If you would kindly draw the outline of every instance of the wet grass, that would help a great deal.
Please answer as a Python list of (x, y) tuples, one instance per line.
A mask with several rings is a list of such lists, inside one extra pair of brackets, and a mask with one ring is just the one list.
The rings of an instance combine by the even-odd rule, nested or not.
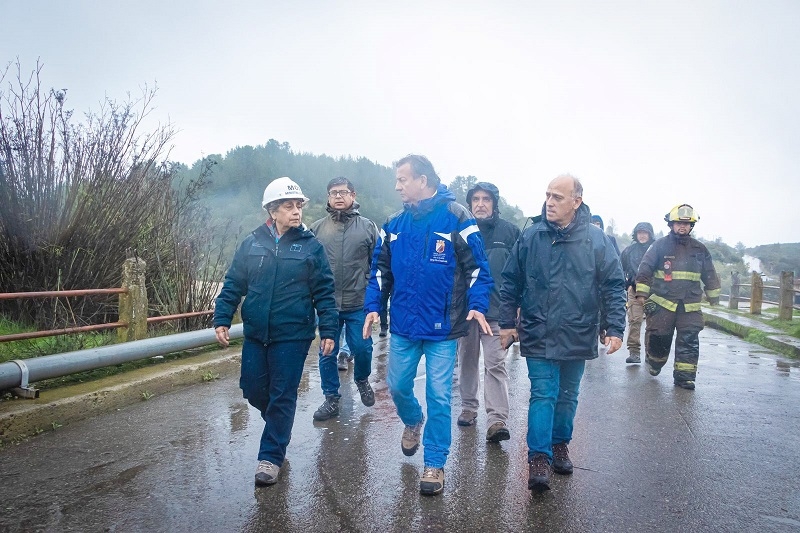
[(716, 309), (732, 314), (759, 321), (787, 335), (800, 338), (800, 312), (794, 310), (794, 319), (789, 321), (777, 319), (778, 308), (768, 308), (762, 309), (762, 314), (758, 315), (750, 314), (749, 311), (741, 310), (732, 310), (725, 307), (717, 307)]

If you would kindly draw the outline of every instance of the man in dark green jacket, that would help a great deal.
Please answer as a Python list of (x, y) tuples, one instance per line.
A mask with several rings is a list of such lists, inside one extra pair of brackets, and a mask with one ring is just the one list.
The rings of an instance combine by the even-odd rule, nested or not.
[(362, 332), (365, 316), (363, 309), (366, 287), (369, 280), (372, 255), (378, 236), (378, 229), (373, 222), (359, 214), (354, 184), (344, 177), (336, 177), (328, 183), (328, 216), (318, 220), (311, 225), (311, 229), (325, 249), (334, 277), (336, 303), (339, 314), (339, 327), (333, 352), (329, 355), (318, 354), (322, 389), (326, 399), (313, 415), (314, 419), (320, 421), (339, 415), (340, 383), (337, 367), (341, 370), (348, 370), (347, 358), (339, 352), (340, 331), (345, 327), (345, 337), (354, 361), (353, 377), (364, 405), (371, 406), (375, 403), (374, 394), (368, 380), (371, 373), (372, 347), (372, 338), (363, 339)]

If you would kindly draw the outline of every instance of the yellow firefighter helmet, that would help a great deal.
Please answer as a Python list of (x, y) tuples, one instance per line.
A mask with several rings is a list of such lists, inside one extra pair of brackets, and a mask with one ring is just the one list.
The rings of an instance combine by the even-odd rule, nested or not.
[(687, 222), (693, 224), (699, 220), (699, 217), (694, 209), (688, 204), (682, 204), (674, 207), (665, 215), (664, 219), (668, 224), (672, 222)]

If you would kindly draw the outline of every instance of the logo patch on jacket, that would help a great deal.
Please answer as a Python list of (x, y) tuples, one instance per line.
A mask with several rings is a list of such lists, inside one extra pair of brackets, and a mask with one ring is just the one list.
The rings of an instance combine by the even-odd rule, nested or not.
[(302, 245), (300, 244), (292, 244), (289, 251), (292, 252), (300, 252), (302, 248)]
[(448, 262), (445, 252), (446, 247), (445, 240), (441, 239), (437, 239), (435, 242), (434, 251), (431, 256), (430, 262), (435, 263), (447, 264)]

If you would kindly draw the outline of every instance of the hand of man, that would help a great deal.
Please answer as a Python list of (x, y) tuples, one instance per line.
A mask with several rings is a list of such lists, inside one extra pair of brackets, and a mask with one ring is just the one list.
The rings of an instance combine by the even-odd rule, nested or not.
[(515, 342), (519, 340), (518, 334), (516, 329), (512, 328), (513, 329), (500, 329), (500, 339), (502, 349), (507, 349)]
[(366, 315), (362, 333), (363, 338), (366, 339), (370, 338), (372, 333), (372, 325), (380, 322), (380, 317), (378, 312), (371, 312)]
[(332, 352), (335, 344), (333, 339), (322, 339), (320, 344), (322, 349), (322, 355), (325, 356), (330, 355)]
[(622, 343), (622, 339), (614, 336), (605, 336), (603, 342), (603, 343), (608, 349), (607, 353), (611, 354), (617, 351), (621, 347)]
[(229, 347), (229, 328), (224, 326), (219, 326), (215, 328), (215, 333), (218, 343), (223, 347)]
[(484, 314), (480, 312), (475, 310), (470, 310), (465, 320), (471, 320), (476, 319), (481, 328), (482, 332), (487, 335), (493, 336), (491, 328), (485, 318)]

